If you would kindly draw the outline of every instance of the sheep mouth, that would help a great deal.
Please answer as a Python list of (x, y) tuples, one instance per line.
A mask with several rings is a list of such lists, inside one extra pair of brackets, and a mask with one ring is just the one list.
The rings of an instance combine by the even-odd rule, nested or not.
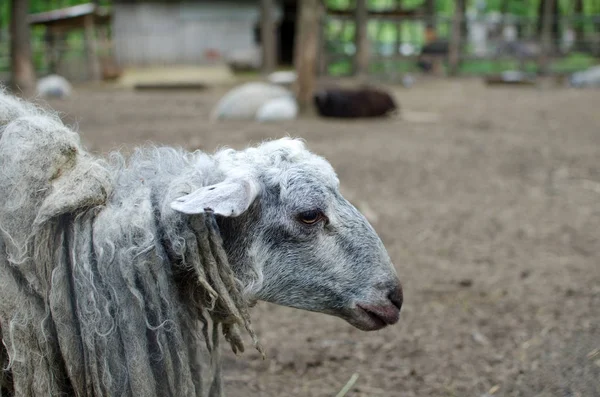
[(389, 325), (392, 325), (398, 322), (400, 313), (400, 309), (393, 305), (378, 306), (363, 304), (357, 304), (351, 315), (347, 320), (350, 324), (363, 331), (374, 331), (382, 329)]

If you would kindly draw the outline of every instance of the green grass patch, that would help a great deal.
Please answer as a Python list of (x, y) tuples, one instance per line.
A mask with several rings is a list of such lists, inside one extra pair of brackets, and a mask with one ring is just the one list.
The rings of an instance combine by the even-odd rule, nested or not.
[(558, 60), (552, 64), (551, 70), (555, 72), (560, 72), (564, 73), (569, 72), (573, 72), (586, 69), (592, 66), (597, 65), (600, 61), (597, 59), (587, 54), (578, 53), (574, 53), (563, 59)]
[[(459, 70), (459, 74), (464, 75), (473, 75), (477, 76), (482, 75), (491, 75), (500, 73), (504, 71), (519, 69), (519, 62), (515, 60), (469, 60), (461, 63)], [(525, 62), (525, 71), (530, 72), (535, 72), (537, 69), (537, 65), (533, 62)]]
[(351, 59), (346, 59), (348, 60), (343, 60), (330, 64), (328, 68), (328, 74), (335, 77), (349, 76), (352, 72), (352, 64)]
[[(469, 60), (461, 63), (459, 70), (459, 74), (467, 76), (481, 76), (498, 74), (510, 70), (516, 70), (520, 67), (518, 60)], [(570, 73), (586, 69), (599, 63), (599, 60), (586, 54), (579, 54), (575, 53), (562, 59), (554, 61), (550, 66), (551, 72), (558, 73)], [(369, 70), (371, 74), (379, 74), (394, 73), (398, 74), (414, 72), (419, 72), (415, 61), (399, 60), (384, 60), (371, 63)], [(329, 75), (336, 77), (349, 76), (352, 72), (352, 60), (349, 56), (348, 58), (336, 62), (329, 65), (328, 71)], [(525, 71), (531, 73), (536, 73), (538, 70), (538, 64), (534, 61), (525, 62)], [(444, 65), (445, 70), (448, 65)]]

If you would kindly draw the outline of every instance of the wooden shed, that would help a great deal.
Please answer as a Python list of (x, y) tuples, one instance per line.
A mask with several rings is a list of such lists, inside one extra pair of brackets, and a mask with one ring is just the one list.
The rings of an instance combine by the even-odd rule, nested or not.
[[(115, 0), (113, 8), (113, 40), (116, 59), (120, 66), (199, 65), (210, 63), (237, 53), (254, 51), (260, 54), (260, 38), (259, 29), (261, 18), (261, 0), (228, 0), (212, 1), (208, 0), (182, 1), (156, 0)], [(278, 63), (291, 64), (294, 44), (295, 20), (295, 1), (281, 0), (273, 2), (271, 14), (277, 27)]]
[[(56, 73), (61, 63), (61, 52), (56, 49), (59, 40), (64, 41), (65, 34), (74, 31), (83, 31), (87, 66), (87, 74), (86, 79), (95, 80), (100, 79), (102, 70), (98, 52), (97, 35), (102, 37), (101, 43), (103, 47), (107, 47), (108, 37), (108, 29), (111, 19), (111, 14), (106, 8), (100, 7), (93, 3), (88, 3), (75, 6), (29, 15), (29, 26), (42, 26), (46, 28), (46, 50), (50, 65), (50, 72)], [(67, 77), (77, 80), (73, 75)]]

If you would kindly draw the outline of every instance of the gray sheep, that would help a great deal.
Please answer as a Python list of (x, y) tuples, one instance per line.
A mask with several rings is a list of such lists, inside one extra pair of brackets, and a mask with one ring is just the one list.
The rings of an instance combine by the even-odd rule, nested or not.
[(0, 396), (218, 396), (222, 395), (219, 359), (219, 341), (221, 333), (236, 353), (244, 349), (239, 331), (248, 331), (257, 349), (263, 351), (252, 328), (248, 309), (259, 300), (340, 317), (361, 330), (377, 330), (398, 321), (403, 294), (397, 274), (379, 237), (364, 217), (340, 194), (337, 176), (328, 161), (308, 151), (300, 140), (280, 139), (242, 150), (222, 149), (211, 155), (165, 147), (140, 147), (128, 158), (114, 152), (107, 160), (90, 155), (81, 145), (78, 134), (64, 126), (58, 117), (0, 91), (0, 324), (0, 365)]

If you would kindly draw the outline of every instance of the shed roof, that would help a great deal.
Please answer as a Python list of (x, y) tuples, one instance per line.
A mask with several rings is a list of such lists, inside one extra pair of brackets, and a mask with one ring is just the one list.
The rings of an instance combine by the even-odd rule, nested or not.
[(110, 19), (111, 13), (106, 7), (98, 7), (92, 3), (86, 3), (80, 5), (39, 13), (29, 15), (29, 21), (30, 25), (50, 25), (73, 24), (83, 24), (83, 17), (94, 14), (96, 22), (105, 23)]
[[(169, 3), (173, 4), (188, 3), (195, 3), (193, 2), (201, 3), (223, 3), (222, 0), (186, 0), (188, 1), (182, 0), (113, 0), (113, 4), (133, 4), (156, 3)], [(244, 3), (253, 2), (259, 4), (261, 0), (228, 0), (231, 2), (246, 2)], [(278, 3), (286, 4), (291, 3), (297, 3), (299, 0), (277, 0)]]

